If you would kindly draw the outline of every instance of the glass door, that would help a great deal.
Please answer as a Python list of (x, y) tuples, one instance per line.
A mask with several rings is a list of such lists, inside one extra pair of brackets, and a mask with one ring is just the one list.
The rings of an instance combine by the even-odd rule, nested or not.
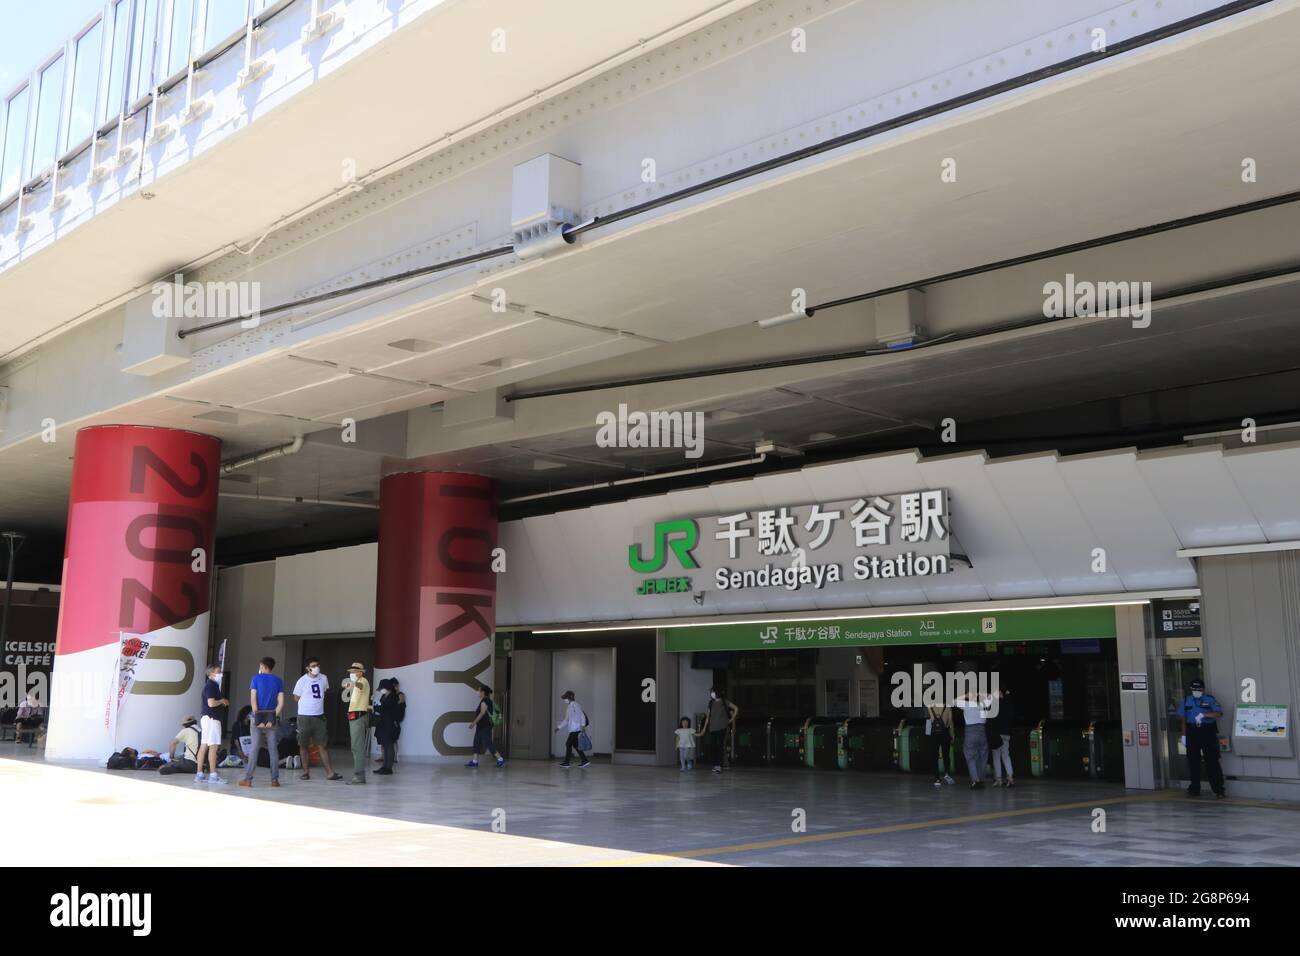
[(1187, 657), (1183, 658), (1167, 658), (1162, 661), (1162, 675), (1164, 715), (1164, 756), (1166, 771), (1165, 779), (1169, 782), (1188, 780), (1188, 770), (1185, 745), (1181, 742), (1182, 732), (1181, 708), (1185, 697), (1190, 693), (1189, 686), (1192, 681), (1204, 677), (1202, 658)]

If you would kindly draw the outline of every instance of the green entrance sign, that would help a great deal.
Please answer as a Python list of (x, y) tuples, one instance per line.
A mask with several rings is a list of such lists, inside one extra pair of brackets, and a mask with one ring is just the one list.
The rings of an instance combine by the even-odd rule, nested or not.
[(1014, 642), (1116, 637), (1115, 610), (1110, 606), (1086, 607), (827, 620), (769, 622), (665, 628), (667, 652), (851, 646)]

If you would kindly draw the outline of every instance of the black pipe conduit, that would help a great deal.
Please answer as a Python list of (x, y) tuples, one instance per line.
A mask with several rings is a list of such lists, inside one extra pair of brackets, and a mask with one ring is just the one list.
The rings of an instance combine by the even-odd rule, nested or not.
[[(1095, 51), (1061, 61), (859, 130), (840, 135), (655, 198), (562, 230), (569, 243), (582, 234), (797, 162), (1001, 95), (1074, 70), (1157, 43), (1268, 3), (1274, 0), (1237, 0)], [(482, 252), (259, 310), (258, 319), (293, 309), (315, 305), (360, 292), (434, 274), (514, 253), (514, 246), (499, 246)], [(180, 339), (248, 320), (250, 315), (216, 321), (176, 332)], [(840, 302), (819, 305), (824, 309)], [(888, 294), (879, 291), (866, 296)], [(853, 297), (842, 302), (858, 301)], [(919, 282), (900, 288), (911, 288)]]

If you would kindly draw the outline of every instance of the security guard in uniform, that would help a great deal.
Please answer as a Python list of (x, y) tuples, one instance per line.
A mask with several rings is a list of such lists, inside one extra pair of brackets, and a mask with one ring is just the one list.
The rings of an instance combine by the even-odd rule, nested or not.
[(1201, 762), (1205, 762), (1210, 784), (1216, 797), (1225, 797), (1224, 779), (1220, 765), (1220, 755), (1217, 719), (1224, 716), (1217, 699), (1212, 695), (1205, 693), (1203, 680), (1193, 680), (1190, 685), (1191, 692), (1184, 700), (1182, 710), (1187, 755), (1190, 773), (1190, 785), (1187, 792), (1190, 797), (1200, 796), (1201, 772)]

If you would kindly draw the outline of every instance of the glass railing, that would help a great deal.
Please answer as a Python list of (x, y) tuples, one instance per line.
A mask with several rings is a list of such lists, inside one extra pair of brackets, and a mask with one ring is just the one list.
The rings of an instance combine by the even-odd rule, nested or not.
[(246, 29), (250, 18), (270, 16), (289, 5), (290, 0), (107, 0), (102, 10), (12, 89), (0, 91), (0, 209), (7, 207), (21, 192), (38, 187), (58, 162), (68, 162), (88, 146), (96, 133), (101, 135), (141, 107), (143, 101), (176, 74), (185, 72), (194, 61), (210, 55)]

